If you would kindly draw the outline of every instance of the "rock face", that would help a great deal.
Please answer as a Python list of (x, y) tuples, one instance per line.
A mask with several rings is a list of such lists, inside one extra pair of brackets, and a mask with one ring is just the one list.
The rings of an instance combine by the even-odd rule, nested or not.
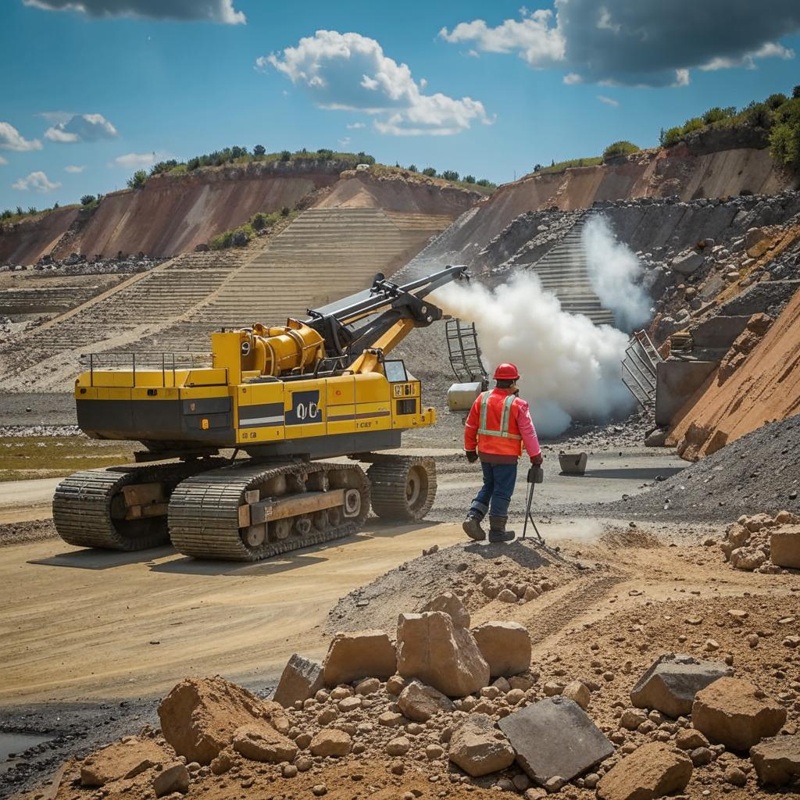
[(176, 685), (159, 706), (158, 713), (164, 737), (178, 754), (204, 765), (209, 764), (220, 751), (230, 743), (234, 732), (247, 718), (257, 721), (267, 715), (264, 703), (247, 690), (217, 676), (208, 679), (188, 678)]
[(427, 612), (420, 614), (401, 614), (398, 629), (397, 656), (397, 670), (402, 677), (416, 678), (438, 690), (449, 697), (463, 697), (487, 685), (490, 677), (489, 665), (483, 657), (472, 635), (468, 630), (455, 626), (449, 614), (442, 612)]
[(686, 754), (665, 743), (653, 742), (642, 746), (615, 766), (600, 780), (597, 790), (597, 796), (603, 800), (650, 800), (681, 791), (688, 785), (693, 769), (692, 761)]
[(297, 654), (293, 654), (287, 663), (283, 671), (274, 695), (273, 699), (285, 707), (291, 707), (295, 702), (305, 700), (314, 695), (324, 684), (322, 668), (318, 663), (309, 660)]
[(732, 678), (722, 678), (698, 693), (692, 708), (692, 719), (694, 727), (705, 735), (711, 742), (723, 744), (731, 750), (745, 752), (765, 738), (775, 736), (786, 721), (786, 709), (778, 703), (765, 697), (755, 685), (743, 680)]

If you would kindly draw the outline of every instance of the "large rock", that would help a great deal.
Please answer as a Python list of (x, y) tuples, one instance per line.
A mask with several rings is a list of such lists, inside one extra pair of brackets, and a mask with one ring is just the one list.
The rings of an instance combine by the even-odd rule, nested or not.
[(700, 660), (688, 655), (674, 654), (666, 654), (659, 657), (639, 679), (631, 691), (630, 696), (632, 704), (638, 708), (655, 709), (673, 718), (687, 715), (691, 712), (694, 699), (697, 692), (720, 678), (732, 675), (732, 669), (723, 662)]
[(610, 756), (614, 751), (613, 745), (575, 701), (561, 696), (555, 696), (541, 700), (501, 719), (498, 724), (516, 752), (516, 760), (533, 780), (543, 785), (555, 780), (569, 781), (581, 774)]
[(671, 265), (673, 271), (686, 276), (691, 275), (699, 269), (704, 263), (704, 256), (693, 249), (692, 251), (685, 251), (679, 254), (672, 260)]
[(413, 680), (403, 689), (397, 700), (397, 706), (405, 717), (416, 722), (426, 722), (440, 712), (451, 713), (455, 708), (453, 702), (445, 695), (434, 688)]
[(785, 722), (787, 714), (786, 709), (776, 701), (766, 698), (756, 686), (746, 681), (733, 678), (722, 678), (696, 694), (697, 695), (691, 711), (693, 726), (707, 737), (711, 742), (724, 744), (729, 749), (740, 752), (747, 751), (763, 739), (776, 735)]
[(513, 763), (515, 756), (514, 750), (505, 738), (497, 729), (492, 719), (486, 714), (471, 714), (464, 723), (454, 730), (449, 746), (449, 759), (472, 777), (480, 777), (507, 768)]
[(152, 740), (131, 737), (123, 741), (114, 743), (86, 757), (81, 763), (80, 777), (81, 785), (87, 787), (101, 787), (116, 780), (132, 778), (159, 764), (171, 763), (175, 759)]
[(490, 670), (469, 630), (455, 626), (449, 614), (442, 612), (426, 612), (419, 614), (401, 614), (398, 627), (397, 656), (397, 670), (403, 678), (415, 678), (450, 697), (462, 697), (472, 693), (487, 685), (490, 679)]
[(161, 772), (157, 774), (153, 780), (153, 789), (156, 797), (158, 798), (177, 793), (185, 794), (188, 792), (190, 783), (190, 775), (186, 766), (180, 762), (175, 762), (165, 767)]
[(322, 668), (318, 663), (304, 658), (297, 654), (293, 654), (285, 666), (273, 697), (274, 701), (287, 708), (292, 707), (296, 702), (305, 700), (313, 696), (324, 684)]
[(491, 621), (476, 627), (472, 632), (481, 654), (489, 665), (491, 677), (507, 677), (525, 672), (530, 668), (531, 656), (531, 643), (529, 633), (523, 625), (513, 622)]
[(220, 676), (209, 678), (187, 678), (177, 684), (159, 706), (158, 713), (164, 737), (179, 755), (185, 756), (187, 760), (206, 765), (225, 747), (231, 742), (234, 731), (243, 725), (269, 716), (268, 705), (280, 707), (276, 704), (267, 704), (245, 689), (229, 682)]
[(323, 680), (325, 686), (332, 687), (353, 682), (366, 677), (373, 677), (384, 679), (391, 677), (397, 670), (397, 657), (395, 648), (387, 633), (377, 630), (369, 630), (357, 632), (338, 633), (331, 642), (323, 667)]
[(232, 739), (233, 748), (243, 756), (253, 761), (276, 764), (293, 761), (298, 751), (296, 743), (279, 733), (265, 723), (250, 723), (235, 729)]
[(651, 800), (682, 791), (689, 783), (693, 768), (691, 759), (684, 753), (665, 743), (651, 742), (640, 747), (613, 767), (600, 781), (597, 788), (597, 797), (603, 800)]
[(469, 628), (470, 624), (470, 616), (459, 597), (452, 592), (448, 591), (439, 595), (422, 607), (421, 612), (438, 611), (442, 611), (449, 614), (453, 622), (456, 627)]
[(772, 532), (770, 536), (770, 558), (773, 563), (778, 566), (791, 569), (800, 569), (800, 525), (784, 525)]
[(759, 780), (763, 785), (778, 786), (785, 786), (791, 784), (800, 777), (800, 734), (789, 736), (780, 736), (763, 740), (750, 749), (750, 758), (755, 768)]

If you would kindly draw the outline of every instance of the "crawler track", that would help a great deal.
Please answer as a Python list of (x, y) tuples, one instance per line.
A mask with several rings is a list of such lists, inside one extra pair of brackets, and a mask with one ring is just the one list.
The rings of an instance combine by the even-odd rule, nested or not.
[[(368, 514), (370, 502), (370, 487), (366, 476), (360, 466), (314, 462), (292, 462), (272, 465), (235, 464), (190, 478), (179, 485), (172, 494), (169, 506), (169, 528), (171, 541), (179, 552), (198, 559), (256, 561), (297, 549), (345, 537), (359, 530)], [(242, 507), (262, 508), (266, 503), (265, 522), (249, 526), (242, 524)], [(270, 503), (280, 501), (282, 516), (272, 521)], [(321, 508), (309, 511), (308, 500), (319, 501)], [(344, 503), (334, 503), (337, 496), (345, 497)]]
[(427, 457), (376, 455), (371, 457), (372, 463), (367, 472), (371, 486), (373, 511), (380, 517), (387, 520), (414, 521), (422, 520), (430, 510), (436, 496), (437, 480), (434, 460)]
[(75, 546), (127, 551), (136, 551), (169, 543), (165, 503), (151, 503), (149, 514), (145, 505), (145, 515), (132, 519), (130, 508), (125, 506), (125, 493), (138, 486), (159, 484), (165, 502), (178, 483), (204, 469), (210, 469), (219, 465), (220, 460), (208, 460), (145, 466), (124, 466), (78, 472), (64, 479), (56, 489), (53, 501), (53, 519), (58, 534), (64, 541)]

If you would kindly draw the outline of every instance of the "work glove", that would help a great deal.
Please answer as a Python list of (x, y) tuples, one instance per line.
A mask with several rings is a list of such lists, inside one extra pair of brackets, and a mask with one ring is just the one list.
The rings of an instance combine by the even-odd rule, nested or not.
[(543, 455), (540, 453), (539, 455), (535, 456), (530, 459), (532, 465), (537, 466), (541, 466), (543, 463)]
[(474, 450), (467, 450), (466, 453), (466, 458), (470, 464), (475, 463), (478, 459), (478, 453)]

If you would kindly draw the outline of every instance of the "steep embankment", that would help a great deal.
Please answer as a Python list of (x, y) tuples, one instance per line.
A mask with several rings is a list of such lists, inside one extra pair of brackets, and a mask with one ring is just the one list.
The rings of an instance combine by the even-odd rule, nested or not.
[[(708, 455), (765, 424), (800, 414), (800, 292), (796, 292), (768, 330), (761, 335), (769, 320), (765, 315), (755, 315), (718, 367), (676, 415), (667, 442), (685, 458), (693, 460)], [(800, 241), (800, 230), (794, 228), (780, 237), (779, 247), (785, 248)], [(769, 266), (772, 257), (768, 255), (762, 260)]]
[(241, 225), (257, 212), (271, 212), (294, 208), (317, 190), (329, 187), (337, 182), (343, 165), (336, 162), (312, 162), (305, 165), (252, 163), (248, 165), (205, 169), (182, 175), (159, 175), (149, 178), (142, 189), (118, 191), (104, 196), (92, 214), (76, 209), (58, 210), (33, 221), (5, 226), (0, 235), (0, 263), (32, 264), (47, 254), (58, 260), (76, 251), (90, 257), (143, 252), (148, 256), (163, 258), (190, 251), (219, 233)]
[(586, 209), (598, 204), (643, 198), (661, 199), (673, 196), (681, 201), (703, 198), (721, 198), (755, 194), (774, 194), (790, 186), (793, 181), (775, 169), (767, 150), (750, 147), (739, 147), (707, 152), (706, 147), (681, 145), (665, 150), (646, 151), (599, 166), (570, 168), (558, 173), (536, 173), (498, 188), (487, 201), (469, 212), (436, 245), (436, 256), (443, 262), (451, 261), (484, 266), (478, 259), (481, 249), (488, 243), (507, 233), (507, 227), (522, 214), (552, 208), (562, 211)]

